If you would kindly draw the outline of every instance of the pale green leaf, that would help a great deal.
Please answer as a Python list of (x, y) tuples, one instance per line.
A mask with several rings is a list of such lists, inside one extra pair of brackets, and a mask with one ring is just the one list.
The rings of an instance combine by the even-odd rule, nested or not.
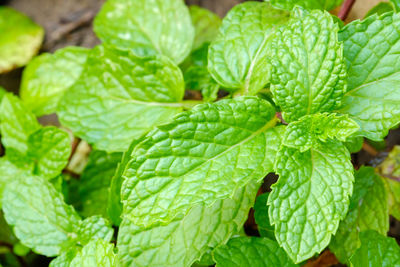
[(338, 112), (349, 114), (360, 126), (360, 133), (369, 139), (377, 141), (382, 140), (387, 134), (389, 129), (394, 127), (400, 123), (400, 85), (400, 34), (396, 34), (400, 31), (400, 14), (387, 13), (380, 16), (373, 15), (362, 21), (355, 21), (345, 26), (340, 33), (340, 38), (344, 43), (344, 54), (347, 62), (348, 84), (348, 89), (343, 99), (343, 105)]
[(350, 160), (350, 155), (346, 147), (339, 142), (328, 141), (303, 153), (296, 149), (284, 147), (279, 151), (275, 165), (276, 173), (280, 176), (277, 183), (273, 185), (268, 201), (270, 221), (275, 227), (275, 235), (278, 242), (296, 263), (303, 261), (320, 252), (329, 244), (331, 237), (336, 231), (340, 222), (346, 215), (348, 208), (349, 200), (353, 187), (353, 167)]
[(138, 57), (130, 52), (98, 46), (89, 55), (83, 73), (78, 82), (69, 89), (60, 103), (58, 113), (61, 123), (70, 129), (79, 137), (94, 145), (96, 149), (108, 151), (125, 151), (133, 139), (139, 137), (150, 130), (155, 126), (169, 121), (173, 116), (182, 111), (182, 103), (176, 103), (182, 100), (184, 92), (184, 83), (181, 71), (169, 60), (163, 56), (147, 57)]
[(360, 245), (359, 233), (368, 230), (375, 230), (384, 235), (385, 235), (389, 229), (388, 195), (387, 195), (384, 183), (378, 175), (376, 175), (372, 167), (361, 167), (355, 174), (355, 178), (354, 191), (350, 201), (349, 211), (345, 219), (341, 221), (338, 229), (330, 244), (330, 249), (343, 264), (348, 261), (350, 257)]
[(100, 215), (107, 216), (107, 208), (109, 189), (111, 184), (111, 180), (117, 168), (118, 163), (121, 161), (122, 153), (107, 153), (103, 151), (92, 151), (89, 157), (89, 161), (82, 174), (81, 175), (79, 183), (79, 191), (80, 199), (82, 202), (82, 209), (81, 214), (86, 217), (94, 215)]
[(166, 1), (158, 0), (110, 0), (106, 2), (94, 21), (94, 30), (99, 37), (103, 42), (111, 44), (117, 47), (132, 49), (137, 55), (144, 56), (160, 54), (167, 56), (177, 64), (181, 63), (190, 52), (192, 47), (194, 36), (194, 29), (188, 9), (182, 0), (170, 0)]
[(206, 67), (192, 66), (187, 69), (184, 73), (184, 77), (186, 88), (192, 90), (198, 90), (202, 92), (203, 100), (207, 102), (211, 102), (216, 100), (218, 96), (218, 92), (220, 87), (218, 83), (212, 78)]
[(109, 221), (105, 219), (100, 216), (93, 216), (89, 217), (82, 221), (79, 227), (78, 232), (79, 239), (78, 240), (80, 245), (84, 245), (88, 244), (91, 240), (101, 239), (107, 242), (110, 242), (113, 236), (114, 231)]
[(386, 2), (379, 2), (378, 4), (369, 10), (365, 16), (365, 18), (367, 17), (375, 14), (380, 15), (385, 13), (390, 12), (394, 10), (394, 6), (392, 3)]
[(22, 170), (16, 166), (10, 161), (5, 157), (1, 157), (0, 160), (0, 208), (2, 204), (2, 198), (4, 189), (8, 183), (9, 183), (16, 179), (20, 174), (24, 172), (24, 170)]
[(318, 9), (331, 10), (340, 5), (343, 1), (344, 0), (266, 0), (264, 1), (270, 2), (275, 7), (291, 11), (296, 5), (301, 6), (308, 9)]
[(285, 251), (280, 247), (277, 242), (267, 238), (249, 237), (239, 237), (231, 239), (226, 245), (217, 247), (213, 252), (213, 257), (216, 262), (216, 267), (239, 267), (246, 266), (269, 267), (291, 267), (296, 266), (287, 255)]
[(221, 244), (225, 244), (233, 234), (237, 233), (243, 225), (247, 218), (250, 207), (254, 204), (255, 197), (260, 184), (252, 182), (245, 187), (237, 190), (231, 199), (219, 200), (214, 203), (210, 206), (199, 204), (191, 208), (185, 216), (180, 215), (167, 224), (158, 223), (148, 227), (144, 227), (138, 226), (131, 222), (128, 218), (124, 218), (119, 231), (118, 242), (119, 259), (123, 266), (152, 266), (156, 267), (161, 266), (189, 266), (195, 261), (200, 259), (203, 254), (207, 252), (209, 248), (213, 248)]
[(201, 7), (193, 5), (189, 7), (189, 11), (191, 16), (193, 25), (195, 30), (195, 36), (192, 48), (192, 50), (195, 50), (202, 46), (203, 44), (208, 43), (214, 40), (218, 34), (218, 31), (221, 24), (221, 20), (217, 15), (210, 11)]
[(209, 205), (217, 200), (231, 196), (237, 188), (241, 187), (251, 181), (259, 181), (273, 169), (274, 156), (280, 144), (280, 136), (283, 132), (284, 127), (272, 128), (276, 122), (275, 111), (271, 104), (256, 97), (238, 97), (240, 98), (222, 100), (212, 104), (202, 104), (189, 111), (179, 114), (171, 123), (159, 127), (148, 134), (142, 142), (137, 145), (131, 155), (131, 159), (123, 176), (125, 180), (122, 187), (122, 198), (124, 206), (124, 214), (136, 224), (146, 226), (158, 221), (169, 221), (179, 214), (184, 213), (194, 204), (202, 202)]
[(257, 225), (259, 234), (263, 237), (267, 237), (275, 241), (274, 228), (271, 224), (269, 219), (267, 202), (269, 194), (270, 193), (265, 193), (263, 194), (258, 196), (255, 203), (254, 208), (254, 218)]
[(400, 267), (400, 248), (395, 239), (393, 238), (384, 236), (375, 231), (371, 230), (369, 231), (365, 231), (360, 234), (361, 246), (351, 258), (350, 261), (352, 267), (378, 266), (381, 267)]
[(80, 218), (72, 207), (65, 204), (62, 194), (55, 189), (50, 183), (41, 177), (25, 175), (21, 175), (12, 182), (7, 185), (3, 193), (3, 209), (7, 222), (14, 227), (14, 232), (23, 245), (33, 249), (36, 253), (48, 256), (54, 256), (59, 255), (62, 251), (67, 249), (77, 241), (74, 240), (78, 237), (77, 232), (80, 222)]
[(339, 28), (329, 13), (318, 10), (309, 12), (297, 6), (291, 19), (287, 25), (282, 27), (276, 31), (271, 42), (269, 51), (272, 67), (271, 90), (274, 96), (275, 102), (283, 111), (283, 116), (286, 121), (293, 121), (305, 115), (330, 111), (339, 106), (346, 89), (345, 77), (346, 78), (345, 64), (343, 56), (343, 44), (338, 41), (338, 32)]
[(267, 44), (270, 38), (272, 32), (276, 26), (287, 21), (288, 17), (288, 13), (272, 8), (268, 3), (252, 2), (245, 2), (234, 7), (223, 20), (218, 36), (215, 41), (211, 43), (208, 56), (208, 67), (213, 78), (224, 87), (228, 88), (232, 91), (239, 89), (245, 94), (255, 94), (269, 82), (269, 72), (267, 52)]
[(49, 267), (70, 267), (70, 265), (72, 261), (75, 257), (79, 250), (79, 249), (75, 247), (68, 250), (64, 253), (57, 257), (53, 260), (50, 262)]
[(336, 139), (343, 142), (350, 136), (357, 131), (359, 127), (356, 122), (355, 122), (346, 115), (339, 115), (332, 113), (320, 113), (316, 114), (308, 115), (302, 117), (297, 121), (290, 123), (287, 128), (283, 142), (286, 146), (299, 149), (302, 153), (321, 142), (325, 142), (329, 139)]
[(74, 84), (81, 74), (88, 53), (87, 49), (79, 47), (68, 47), (57, 51), (55, 54), (43, 54), (32, 60), (24, 70), (22, 78), (20, 93), (21, 98), (24, 103), (32, 112), (38, 116), (54, 113), (59, 102), (67, 89)]
[(27, 156), (34, 164), (33, 174), (41, 176), (49, 179), (59, 175), (65, 166), (67, 165), (71, 150), (70, 138), (67, 132), (52, 126), (47, 126), (49, 127), (42, 128), (30, 135), (28, 139), (28, 149)]
[(114, 245), (107, 242), (101, 239), (97, 239), (92, 241), (85, 246), (84, 246), (82, 250), (77, 253), (75, 257), (71, 262), (69, 267), (115, 267), (117, 263), (116, 260), (116, 256), (114, 253)]
[(20, 67), (28, 63), (34, 55), (38, 52), (44, 37), (44, 30), (25, 15), (9, 7), (0, 6), (0, 73), (9, 71), (15, 68)]
[(18, 151), (23, 154), (27, 153), (28, 147), (28, 139), (30, 135), (40, 128), (40, 126), (35, 117), (32, 113), (28, 111), (19, 98), (11, 93), (5, 94), (0, 105), (0, 130), (2, 138), (2, 142), (6, 149), (12, 148)]

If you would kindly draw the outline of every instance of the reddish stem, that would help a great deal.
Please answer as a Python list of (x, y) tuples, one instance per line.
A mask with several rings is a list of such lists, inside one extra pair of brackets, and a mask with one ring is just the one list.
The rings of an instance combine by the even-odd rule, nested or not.
[(343, 22), (346, 19), (356, 0), (345, 0), (345, 1), (342, 5), (340, 10), (338, 14), (338, 16)]

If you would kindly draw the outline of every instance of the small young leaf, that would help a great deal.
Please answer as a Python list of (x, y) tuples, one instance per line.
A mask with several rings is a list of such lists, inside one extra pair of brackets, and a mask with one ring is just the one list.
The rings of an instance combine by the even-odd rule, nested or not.
[(223, 199), (232, 195), (235, 190), (251, 181), (259, 181), (273, 169), (273, 163), (276, 152), (280, 145), (280, 136), (285, 129), (281, 127), (272, 128), (276, 122), (275, 111), (271, 104), (256, 97), (240, 97), (233, 99), (222, 100), (212, 104), (202, 104), (189, 111), (180, 114), (174, 118), (173, 122), (159, 127), (148, 134), (144, 140), (136, 146), (123, 176), (125, 180), (122, 187), (122, 198), (124, 205), (124, 215), (130, 218), (134, 224), (147, 226), (159, 221), (169, 222), (178, 214), (186, 212), (191, 205), (201, 202), (208, 205), (219, 199)]
[(331, 14), (319, 10), (307, 11), (298, 6), (294, 11), (293, 16), (287, 25), (282, 27), (276, 31), (270, 44), (270, 58), (272, 67), (271, 90), (274, 96), (275, 102), (284, 111), (283, 116), (286, 121), (293, 121), (305, 115), (330, 111), (339, 106), (346, 87), (345, 79), (346, 77), (345, 64), (343, 56), (343, 44), (338, 42), (338, 26), (333, 20)]
[(189, 266), (195, 261), (200, 259), (203, 254), (207, 252), (209, 248), (213, 248), (221, 244), (225, 244), (231, 236), (239, 232), (244, 223), (247, 218), (250, 207), (253, 205), (256, 194), (260, 184), (252, 182), (245, 187), (238, 189), (231, 199), (219, 200), (210, 206), (199, 204), (191, 208), (185, 216), (181, 215), (173, 219), (170, 223), (166, 224), (158, 223), (148, 227), (144, 227), (138, 226), (131, 222), (128, 218), (124, 218), (120, 228), (117, 242), (119, 259), (123, 266)]
[(269, 193), (265, 193), (263, 194), (258, 196), (255, 203), (254, 208), (255, 211), (254, 214), (255, 221), (258, 227), (258, 231), (261, 237), (267, 237), (275, 241), (274, 228), (271, 224), (269, 219), (267, 202), (269, 195)]
[(343, 105), (338, 112), (349, 114), (361, 127), (360, 131), (363, 136), (376, 141), (382, 140), (387, 134), (389, 129), (394, 127), (400, 123), (400, 109), (398, 108), (400, 104), (400, 47), (398, 44), (400, 40), (400, 35), (392, 33), (400, 32), (400, 14), (387, 13), (380, 16), (373, 15), (362, 21), (357, 20), (345, 26), (340, 33), (339, 37), (344, 43), (344, 54), (347, 62), (348, 82), (348, 89), (343, 99)]
[(88, 244), (91, 241), (97, 239), (101, 239), (107, 242), (110, 242), (113, 236), (114, 231), (109, 222), (105, 219), (100, 216), (93, 216), (87, 218), (81, 222), (78, 231), (79, 240), (79, 244), (84, 245)]
[(182, 0), (170, 0), (166, 1), (152, 0), (110, 0), (106, 2), (94, 21), (94, 30), (99, 37), (103, 42), (111, 44), (117, 47), (131, 49), (139, 56), (146, 56), (160, 54), (167, 56), (177, 64), (181, 63), (190, 52), (192, 47), (194, 36), (194, 30), (188, 9), (184, 4)]
[(187, 89), (193, 90), (197, 90), (201, 91), (203, 98), (204, 102), (212, 102), (216, 100), (218, 96), (218, 92), (220, 87), (211, 76), (206, 67), (192, 66), (187, 69), (184, 73), (184, 78)]
[(308, 115), (302, 117), (297, 121), (290, 123), (287, 128), (284, 139), (283, 144), (289, 147), (296, 148), (303, 152), (307, 150), (321, 142), (325, 142), (329, 139), (336, 139), (343, 142), (360, 128), (358, 125), (346, 115), (339, 115), (332, 113), (320, 113), (316, 114)]
[(275, 7), (291, 11), (296, 5), (301, 6), (308, 9), (316, 9), (331, 10), (340, 5), (343, 1), (344, 0), (264, 0), (271, 3)]
[(50, 183), (41, 177), (25, 175), (21, 175), (12, 182), (7, 185), (3, 193), (3, 209), (6, 220), (10, 225), (14, 227), (14, 232), (24, 245), (32, 249), (37, 253), (48, 256), (55, 256), (60, 254), (62, 250), (65, 250), (75, 243), (78, 236), (77, 231), (80, 222), (80, 218), (72, 207), (65, 204), (63, 197)]
[(199, 48), (204, 44), (213, 41), (218, 34), (218, 31), (221, 24), (221, 20), (218, 16), (207, 9), (201, 8), (202, 7), (192, 5), (189, 8), (190, 13), (194, 27), (195, 31), (195, 36), (192, 48), (193, 51)]
[(246, 94), (254, 95), (268, 83), (269, 79), (269, 74), (268, 59), (266, 54), (268, 41), (275, 26), (286, 22), (288, 18), (288, 13), (272, 8), (268, 3), (250, 2), (245, 2), (234, 7), (223, 20), (217, 39), (210, 45), (208, 57), (208, 67), (213, 78), (224, 87), (233, 91), (240, 89)]
[(89, 157), (89, 161), (80, 177), (79, 190), (80, 199), (82, 202), (82, 210), (80, 213), (85, 217), (96, 215), (100, 215), (107, 216), (107, 208), (109, 189), (111, 182), (111, 180), (117, 168), (118, 163), (121, 161), (122, 153), (107, 153), (103, 151), (92, 151)]
[(68, 90), (60, 103), (58, 114), (63, 125), (71, 129), (79, 137), (94, 145), (96, 149), (110, 152), (125, 151), (133, 139), (143, 135), (155, 126), (169, 121), (173, 116), (182, 111), (182, 104), (177, 102), (182, 100), (184, 92), (184, 83), (182, 74), (178, 67), (166, 58), (161, 56), (149, 57), (138, 57), (128, 51), (114, 49), (98, 46), (92, 50), (88, 57), (83, 74), (77, 83)]
[(30, 135), (28, 139), (28, 149), (27, 156), (34, 164), (33, 174), (50, 179), (60, 174), (63, 168), (67, 165), (71, 151), (70, 136), (64, 131), (52, 126), (48, 127), (42, 128)]
[(368, 230), (375, 230), (384, 235), (386, 235), (389, 228), (388, 195), (387, 195), (384, 183), (380, 177), (376, 175), (373, 168), (369, 167), (361, 167), (355, 174), (355, 178), (354, 191), (350, 201), (349, 211), (345, 219), (341, 221), (338, 229), (330, 244), (330, 248), (339, 260), (344, 263), (348, 261), (350, 257), (360, 245), (359, 234), (360, 232)]
[(112, 267), (117, 266), (116, 257), (114, 253), (114, 245), (107, 242), (101, 239), (97, 239), (92, 241), (85, 246), (84, 246), (82, 250), (78, 252), (70, 264), (70, 267), (82, 267), (91, 266)]
[(249, 266), (282, 267), (292, 267), (296, 266), (287, 255), (285, 251), (274, 241), (268, 238), (248, 237), (237, 237), (232, 239), (225, 245), (217, 247), (213, 252), (213, 257), (216, 262), (216, 267), (222, 267), (226, 266), (235, 267)]
[(25, 15), (15, 10), (8, 7), (0, 6), (0, 73), (9, 71), (15, 68), (20, 67), (29, 62), (34, 55), (38, 52), (44, 37), (44, 30)]
[(349, 151), (350, 153), (354, 153), (359, 152), (362, 148), (364, 140), (364, 138), (360, 136), (351, 136), (344, 142), (343, 142), (346, 147)]
[(351, 266), (354, 267), (377, 266), (383, 266), (387, 267), (396, 266), (400, 266), (400, 248), (395, 239), (393, 238), (384, 236), (373, 230), (369, 230), (361, 233), (360, 236), (361, 242), (361, 246), (350, 259)]
[(24, 154), (28, 151), (28, 140), (29, 136), (40, 128), (40, 126), (36, 119), (34, 115), (26, 109), (18, 97), (13, 95), (12, 93), (7, 93), (3, 98), (0, 107), (0, 129), (2, 138), (2, 142), (6, 149), (12, 148)]
[(335, 233), (339, 225), (340, 220), (344, 218), (347, 212), (350, 197), (353, 187), (353, 167), (350, 161), (350, 155), (344, 145), (337, 141), (328, 141), (303, 153), (296, 149), (283, 146), (278, 153), (275, 167), (276, 173), (280, 175), (277, 183), (273, 185), (268, 201), (269, 209), (269, 215), (271, 222), (275, 227), (275, 235), (278, 242), (293, 260), (298, 263), (322, 251), (329, 243), (331, 235)]
[(48, 54), (43, 54), (31, 61), (24, 70), (21, 84), (20, 95), (23, 102), (35, 115), (39, 116), (55, 112), (59, 101), (62, 97), (67, 89), (74, 84), (81, 74), (88, 53), (87, 49), (79, 47), (68, 47), (57, 51), (54, 55)]

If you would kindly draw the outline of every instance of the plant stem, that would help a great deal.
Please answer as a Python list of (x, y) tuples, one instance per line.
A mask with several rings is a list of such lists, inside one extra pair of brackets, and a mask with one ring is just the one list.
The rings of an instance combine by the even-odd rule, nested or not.
[(342, 5), (340, 10), (338, 14), (338, 16), (343, 22), (346, 19), (356, 0), (345, 0), (345, 1)]

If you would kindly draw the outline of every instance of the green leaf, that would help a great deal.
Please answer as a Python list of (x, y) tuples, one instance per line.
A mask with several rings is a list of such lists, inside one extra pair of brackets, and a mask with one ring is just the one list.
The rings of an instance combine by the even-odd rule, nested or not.
[(108, 243), (108, 242), (101, 239), (97, 239), (92, 241), (85, 246), (84, 246), (82, 250), (78, 252), (74, 259), (70, 262), (70, 267), (96, 266), (107, 267), (113, 267), (117, 264), (116, 260), (116, 256), (114, 253), (114, 248), (113, 244)]
[(204, 101), (208, 102), (212, 102), (216, 100), (218, 96), (218, 92), (220, 87), (218, 83), (214, 80), (208, 71), (206, 67), (193, 66), (187, 69), (184, 73), (184, 77), (186, 88), (188, 89), (201, 91)]
[(269, 219), (267, 202), (269, 195), (269, 193), (265, 193), (263, 194), (258, 196), (255, 203), (254, 208), (254, 218), (257, 225), (259, 234), (263, 237), (267, 237), (275, 241), (274, 228), (271, 224)]
[(395, 239), (381, 235), (375, 231), (371, 230), (369, 231), (365, 231), (360, 234), (361, 246), (351, 258), (350, 261), (352, 267), (377, 266), (383, 266), (387, 267), (392, 266), (400, 267), (400, 248)]
[(22, 175), (7, 185), (3, 193), (3, 209), (5, 217), (8, 223), (13, 226), (15, 235), (20, 239), (22, 244), (33, 249), (36, 253), (48, 256), (55, 256), (60, 254), (62, 250), (66, 250), (76, 242), (77, 235), (77, 231), (80, 222), (80, 218), (72, 207), (65, 204), (62, 194), (55, 189), (50, 183), (41, 177), (25, 175)]
[(400, 109), (398, 108), (400, 104), (400, 46), (396, 44), (400, 41), (400, 35), (392, 33), (400, 32), (400, 14), (387, 13), (379, 17), (374, 14), (362, 21), (355, 21), (347, 25), (343, 29), (340, 33), (340, 38), (344, 43), (344, 54), (347, 62), (348, 82), (348, 89), (343, 99), (343, 105), (338, 112), (349, 114), (361, 127), (360, 132), (363, 136), (376, 141), (382, 140), (387, 134), (389, 129), (394, 127), (400, 123)]
[(269, 68), (267, 64), (269, 60), (266, 53), (268, 41), (275, 26), (286, 22), (288, 18), (288, 13), (272, 8), (268, 3), (250, 2), (246, 2), (236, 6), (230, 11), (224, 19), (217, 38), (210, 46), (208, 57), (208, 67), (213, 78), (224, 87), (233, 90), (240, 89), (245, 94), (249, 94), (254, 95), (269, 82)]
[(385, 178), (384, 181), (385, 181), (386, 189), (388, 193), (389, 205), (389, 213), (398, 220), (400, 221), (400, 182), (398, 181), (393, 180), (389, 178)]
[(3, 97), (7, 92), (4, 88), (0, 86), (0, 104), (1, 102)]
[(378, 4), (369, 10), (365, 16), (365, 18), (367, 17), (375, 14), (380, 15), (385, 13), (390, 12), (394, 10), (394, 6), (392, 3), (386, 2), (379, 2)]
[(309, 12), (297, 6), (291, 19), (287, 25), (282, 27), (276, 31), (270, 45), (269, 53), (272, 67), (271, 90), (274, 96), (275, 102), (284, 111), (283, 116), (287, 122), (296, 120), (305, 115), (330, 111), (339, 106), (346, 87), (345, 77), (346, 79), (345, 63), (343, 57), (343, 44), (338, 41), (338, 32), (339, 28), (329, 13), (318, 10)]
[(349, 211), (345, 219), (341, 221), (338, 229), (330, 244), (330, 249), (343, 264), (348, 261), (351, 256), (360, 245), (359, 233), (368, 230), (376, 230), (385, 236), (389, 228), (388, 195), (387, 195), (384, 183), (380, 177), (376, 175), (372, 167), (361, 167), (355, 174), (355, 181), (353, 194), (350, 201)]
[(78, 232), (79, 240), (79, 244), (84, 245), (88, 244), (91, 241), (97, 239), (101, 239), (107, 242), (110, 242), (113, 236), (114, 229), (111, 226), (110, 222), (100, 216), (94, 216), (87, 218), (81, 222)]
[(34, 55), (38, 52), (44, 37), (44, 30), (25, 15), (11, 8), (0, 6), (0, 32), (2, 33), (0, 36), (0, 73), (6, 72), (24, 65), (29, 62)]
[(197, 49), (192, 51), (190, 55), (186, 58), (184, 62), (180, 64), (180, 68), (185, 72), (188, 68), (194, 66), (203, 67), (207, 68), (208, 62), (208, 55), (209, 43), (205, 43)]
[(92, 151), (89, 157), (89, 161), (82, 174), (80, 179), (79, 190), (80, 199), (83, 205), (81, 214), (86, 217), (99, 214), (100, 215), (107, 216), (107, 208), (109, 189), (111, 184), (111, 180), (117, 168), (118, 163), (121, 161), (122, 153), (107, 153), (103, 151)]
[[(13, 232), (10, 226), (6, 222), (2, 211), (0, 211), (0, 242), (5, 242), (12, 245), (18, 243), (18, 240), (13, 233)], [(1, 159), (0, 161), (1, 163)]]
[(75, 134), (93, 145), (96, 149), (110, 152), (125, 151), (133, 139), (139, 137), (150, 130), (155, 126), (169, 121), (173, 116), (182, 111), (183, 103), (176, 103), (182, 100), (184, 92), (184, 83), (181, 71), (169, 60), (163, 56), (147, 57), (138, 57), (128, 51), (114, 49), (98, 46), (92, 50), (88, 57), (83, 74), (77, 83), (68, 90), (60, 103), (58, 114), (63, 125), (71, 129)]
[(283, 142), (285, 146), (299, 149), (302, 152), (306, 151), (321, 142), (325, 142), (329, 139), (336, 139), (343, 142), (350, 136), (357, 131), (359, 127), (356, 122), (355, 122), (346, 115), (339, 115), (332, 113), (320, 113), (316, 114), (308, 115), (302, 117), (297, 121), (290, 123), (287, 128)]
[(393, 5), (395, 9), (396, 12), (399, 12), (400, 10), (400, 1), (398, 0), (389, 0)]
[(24, 70), (22, 80), (20, 92), (21, 98), (24, 103), (32, 112), (38, 116), (54, 113), (59, 102), (67, 89), (74, 84), (81, 74), (89, 50), (81, 47), (68, 47), (57, 51), (54, 55), (46, 53), (39, 56), (32, 60)]
[(349, 151), (350, 153), (354, 153), (359, 152), (362, 148), (364, 140), (364, 138), (360, 136), (350, 136), (344, 143), (344, 144)]
[(196, 50), (204, 44), (213, 41), (218, 34), (218, 31), (221, 24), (221, 20), (219, 16), (208, 10), (200, 7), (193, 5), (189, 7), (189, 10), (195, 31), (195, 36), (192, 48), (192, 50)]
[(340, 5), (343, 1), (344, 0), (264, 0), (271, 3), (275, 7), (291, 11), (296, 5), (301, 6), (307, 9), (316, 9), (331, 10)]
[(216, 262), (216, 267), (228, 266), (232, 267), (251, 266), (258, 266), (273, 267), (277, 266), (284, 267), (291, 267), (296, 266), (287, 255), (285, 251), (274, 241), (267, 238), (249, 237), (238, 237), (232, 239), (225, 245), (217, 247), (213, 252), (213, 257)]
[(30, 135), (40, 128), (40, 126), (35, 117), (35, 116), (26, 109), (18, 97), (13, 95), (12, 93), (7, 93), (3, 98), (0, 107), (0, 130), (2, 138), (2, 142), (6, 149), (12, 148), (22, 153), (26, 153), (28, 149), (28, 139)]
[(182, 0), (170, 0), (166, 1), (152, 0), (110, 0), (106, 2), (94, 21), (94, 30), (99, 37), (103, 42), (111, 44), (117, 47), (132, 49), (138, 56), (146, 56), (160, 54), (164, 55), (168, 57), (178, 64), (182, 62), (190, 52), (192, 47), (194, 36), (194, 29), (188, 9)]
[(190, 111), (184, 112), (175, 117), (171, 123), (158, 127), (147, 135), (142, 142), (137, 145), (131, 155), (131, 159), (123, 175), (125, 180), (122, 187), (122, 199), (124, 206), (124, 213), (134, 224), (147, 226), (157, 222), (168, 222), (181, 213), (185, 213), (192, 205), (200, 202), (209, 205), (217, 200), (229, 197), (239, 188), (251, 181), (259, 181), (273, 169), (274, 156), (280, 144), (280, 136), (285, 128), (272, 128), (276, 122), (275, 111), (271, 104), (256, 97), (238, 97), (240, 98), (222, 100), (216, 103), (199, 105)]
[(53, 260), (50, 262), (49, 267), (70, 267), (70, 265), (72, 261), (75, 257), (79, 250), (79, 249), (75, 247), (70, 249), (69, 250), (57, 257)]
[(7, 157), (1, 157), (0, 160), (0, 208), (2, 205), (2, 199), (4, 188), (8, 185), (6, 184), (10, 183), (23, 172), (25, 171), (23, 170), (22, 170), (16, 166), (10, 161), (9, 161)]
[(70, 138), (67, 132), (52, 126), (42, 128), (30, 135), (28, 139), (28, 149), (27, 156), (34, 164), (33, 174), (41, 176), (49, 179), (59, 175), (65, 166), (67, 165), (71, 150)]
[(119, 226), (122, 220), (121, 216), (123, 208), (121, 198), (121, 189), (124, 177), (122, 177), (129, 162), (132, 152), (136, 145), (142, 141), (144, 137), (133, 140), (127, 151), (123, 153), (121, 161), (118, 165), (113, 177), (112, 178), (108, 196), (107, 212), (109, 217), (113, 223), (115, 225)]
[(353, 187), (353, 167), (350, 161), (350, 155), (345, 146), (339, 142), (328, 141), (303, 153), (298, 150), (283, 146), (278, 153), (275, 165), (276, 173), (280, 176), (278, 182), (274, 184), (268, 200), (270, 221), (275, 227), (275, 235), (278, 242), (293, 260), (298, 263), (322, 251), (329, 243), (331, 235), (335, 233), (339, 225), (339, 221), (345, 217), (348, 209), (349, 200)]
[(396, 145), (398, 146), (394, 146), (392, 150), (384, 161), (378, 167), (380, 172), (383, 176), (392, 178), (397, 179), (395, 178), (400, 177), (400, 145)]
[(258, 183), (250, 182), (246, 187), (238, 189), (231, 199), (218, 200), (210, 206), (199, 204), (191, 208), (185, 216), (180, 215), (167, 224), (157, 223), (147, 227), (137, 226), (125, 217), (120, 227), (119, 234), (117, 242), (118, 246), (118, 256), (123, 266), (189, 266), (197, 260), (210, 249), (227, 242), (231, 236), (239, 232), (247, 218), (249, 210), (254, 203), (254, 200), (260, 184)]

